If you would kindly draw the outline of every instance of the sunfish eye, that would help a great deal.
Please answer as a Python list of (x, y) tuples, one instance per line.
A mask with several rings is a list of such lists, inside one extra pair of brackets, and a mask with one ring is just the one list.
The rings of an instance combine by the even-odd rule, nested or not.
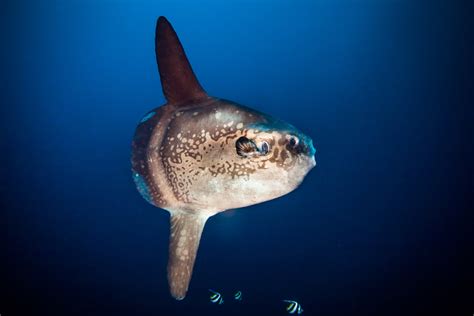
[(292, 135), (289, 139), (289, 144), (292, 148), (293, 147), (297, 145), (299, 141), (297, 137), (293, 136)]
[(266, 141), (265, 141), (261, 142), (261, 143), (259, 147), (259, 150), (260, 154), (264, 155), (268, 154), (269, 150), (270, 150), (269, 145)]

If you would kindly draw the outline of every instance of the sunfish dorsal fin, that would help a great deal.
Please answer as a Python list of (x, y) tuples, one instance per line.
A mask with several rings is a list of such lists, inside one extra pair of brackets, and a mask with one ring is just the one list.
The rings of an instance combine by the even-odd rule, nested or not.
[(163, 93), (169, 104), (184, 104), (191, 101), (202, 99), (208, 96), (201, 86), (196, 77), (187, 58), (182, 46), (176, 33), (171, 25), (165, 17), (162, 16), (158, 18), (156, 29), (155, 44), (156, 56), (161, 82)]
[(168, 278), (171, 295), (178, 300), (182, 300), (186, 295), (190, 281), (202, 232), (208, 217), (198, 215), (183, 213), (178, 213), (172, 212), (170, 220), (170, 232), (168, 269)]

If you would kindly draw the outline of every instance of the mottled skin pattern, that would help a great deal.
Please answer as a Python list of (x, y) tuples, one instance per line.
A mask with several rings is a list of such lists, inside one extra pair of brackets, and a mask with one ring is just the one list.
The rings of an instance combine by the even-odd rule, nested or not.
[[(305, 176), (315, 165), (314, 150), (311, 139), (289, 124), (230, 101), (207, 96), (196, 81), (192, 85), (199, 93), (199, 98), (181, 103), (171, 102), (146, 114), (137, 127), (132, 146), (132, 172), (137, 188), (145, 199), (153, 205), (168, 210), (171, 216), (168, 275), (171, 294), (177, 299), (183, 299), (187, 292), (202, 231), (207, 219), (214, 214), (230, 209), (243, 207), (276, 198), (292, 191), (300, 184)], [(164, 93), (176, 100), (182, 95), (179, 91), (167, 91), (174, 86), (167, 82)], [(179, 60), (177, 68), (188, 67), (186, 80), (190, 82), (190, 66)], [(159, 20), (157, 34), (164, 28), (171, 28), (169, 24)], [(160, 36), (176, 37), (174, 32)], [(161, 71), (162, 82), (166, 73)], [(166, 65), (163, 69), (174, 69)]]
[[(210, 98), (201, 104), (177, 109), (172, 113), (162, 114), (164, 107), (155, 109), (156, 114), (154, 118), (142, 123), (144, 126), (138, 128), (134, 143), (134, 153), (140, 153), (140, 157), (133, 158), (135, 172), (141, 170), (149, 185), (153, 205), (166, 209), (183, 211), (189, 213), (206, 212), (211, 215), (224, 210), (250, 205), (275, 198), (290, 192), (299, 185), (305, 174), (315, 165), (311, 140), (293, 127), (263, 114), (232, 102), (213, 98)], [(265, 140), (270, 146), (269, 154), (248, 158), (236, 154), (236, 140), (243, 135), (257, 143)], [(148, 139), (139, 132), (143, 129), (144, 134), (159, 134), (160, 139), (150, 142), (150, 146), (144, 150), (137, 147), (137, 139)], [(291, 136), (301, 141), (297, 146), (292, 147), (288, 144)], [(157, 179), (158, 174), (163, 176)]]

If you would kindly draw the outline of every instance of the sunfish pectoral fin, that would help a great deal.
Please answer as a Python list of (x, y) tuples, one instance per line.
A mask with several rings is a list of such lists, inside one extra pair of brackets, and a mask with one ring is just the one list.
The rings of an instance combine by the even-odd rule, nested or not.
[(178, 300), (182, 300), (186, 295), (192, 274), (193, 268), (203, 229), (208, 217), (183, 213), (176, 213), (172, 212), (170, 220), (170, 232), (168, 269), (168, 279), (171, 295)]

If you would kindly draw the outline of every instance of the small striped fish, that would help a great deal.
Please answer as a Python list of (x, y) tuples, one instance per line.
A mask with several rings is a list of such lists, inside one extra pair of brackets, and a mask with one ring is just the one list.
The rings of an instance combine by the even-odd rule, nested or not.
[(234, 295), (234, 299), (240, 301), (242, 300), (242, 293), (241, 291), (237, 291)]
[(211, 293), (210, 297), (210, 301), (213, 303), (223, 304), (224, 302), (224, 301), (221, 294), (217, 292), (210, 289), (209, 290)]
[(297, 314), (302, 314), (303, 312), (303, 310), (301, 306), (298, 302), (291, 300), (283, 300), (284, 302), (289, 303), (289, 304), (286, 309), (290, 314), (293, 314), (297, 312)]

